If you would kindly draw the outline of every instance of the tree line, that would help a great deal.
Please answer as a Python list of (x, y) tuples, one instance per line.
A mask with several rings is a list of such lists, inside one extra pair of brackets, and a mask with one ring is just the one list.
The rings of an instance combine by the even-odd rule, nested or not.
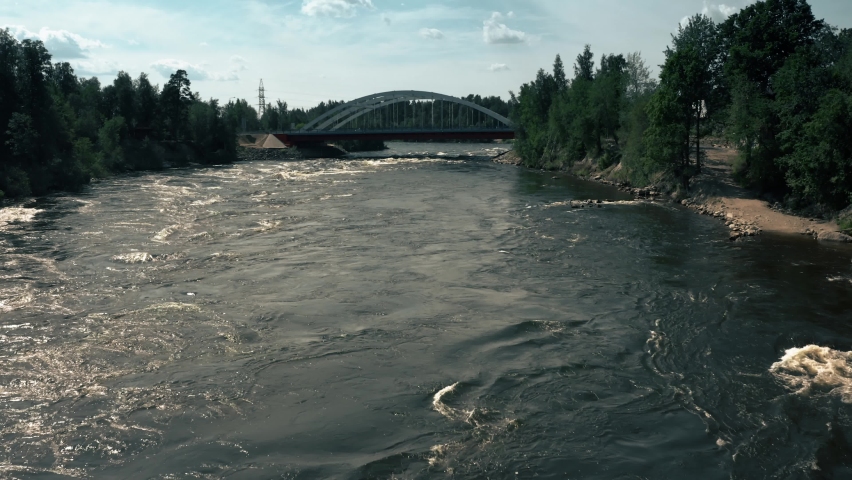
[(102, 86), (97, 78), (78, 78), (68, 62), (51, 63), (52, 57), (41, 41), (27, 39), (19, 41), (7, 30), (0, 30), (0, 198), (43, 194), (55, 190), (77, 190), (94, 178), (101, 178), (117, 172), (162, 168), (169, 165), (183, 165), (193, 162), (210, 164), (231, 162), (236, 159), (235, 127), (216, 100), (204, 101), (193, 91), (186, 72), (178, 69), (162, 88), (152, 84), (144, 72), (134, 79), (126, 72), (120, 71), (111, 85)]
[(733, 171), (739, 182), (785, 200), (793, 207), (820, 205), (839, 210), (852, 201), (852, 29), (839, 29), (815, 18), (806, 0), (760, 0), (718, 24), (700, 13), (681, 24), (666, 51), (658, 78), (653, 78), (639, 53), (602, 55), (597, 66), (589, 45), (576, 58), (571, 79), (567, 77), (561, 58), (557, 55), (552, 72), (539, 71), (534, 81), (521, 86), (512, 115), (518, 130), (516, 149), (525, 165), (536, 168), (557, 169), (585, 159), (593, 159), (602, 170), (620, 162), (619, 175), (635, 184), (668, 183), (685, 190), (691, 177), (701, 172), (705, 155), (701, 147), (706, 136), (722, 138), (736, 146), (739, 155)]

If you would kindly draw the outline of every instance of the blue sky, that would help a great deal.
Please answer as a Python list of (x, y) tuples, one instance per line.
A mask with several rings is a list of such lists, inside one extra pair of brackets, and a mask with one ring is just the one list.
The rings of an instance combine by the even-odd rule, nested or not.
[[(205, 98), (246, 98), (256, 103), (258, 80), (263, 79), (268, 100), (282, 99), (292, 106), (310, 106), (328, 98), (346, 100), (381, 91), (407, 89), (426, 90), (457, 96), (472, 93), (503, 96), (532, 79), (539, 68), (549, 69), (557, 52), (561, 54), (569, 72), (576, 56), (588, 42), (595, 54), (639, 51), (655, 70), (680, 20), (701, 11), (719, 21), (752, 1), (726, 0), (725, 4), (694, 0), (237, 0), (174, 1), (7, 0), (0, 3), (0, 25), (9, 27), (18, 38), (41, 38), (59, 61), (69, 61), (81, 76), (98, 76), (103, 83), (111, 83), (117, 71), (124, 70), (134, 76), (143, 71), (161, 85), (176, 68), (186, 68), (195, 90)], [(852, 27), (852, 0), (810, 0), (816, 16), (840, 27)]]

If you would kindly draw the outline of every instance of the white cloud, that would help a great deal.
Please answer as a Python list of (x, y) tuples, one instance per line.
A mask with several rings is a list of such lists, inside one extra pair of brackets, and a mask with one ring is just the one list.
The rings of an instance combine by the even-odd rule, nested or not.
[(71, 62), (76, 74), (81, 75), (99, 76), (100, 75), (115, 75), (122, 69), (120, 65), (114, 61), (98, 59), (85, 59)]
[(709, 17), (718, 23), (725, 21), (729, 17), (739, 11), (739, 7), (730, 6), (723, 4), (715, 5), (717, 4), (712, 4), (708, 5), (705, 0), (703, 11), (702, 9), (702, 14)]
[(353, 17), (359, 8), (364, 8), (373, 9), (372, 0), (303, 0), (301, 12), (309, 16)]
[(20, 40), (26, 39), (41, 40), (55, 59), (68, 59), (87, 58), (89, 55), (89, 50), (96, 48), (104, 48), (107, 46), (99, 41), (89, 39), (65, 30), (53, 30), (47, 27), (43, 27), (39, 32), (31, 32), (21, 25), (8, 26), (13, 36)]
[(243, 57), (238, 55), (234, 55), (230, 57), (230, 61), (232, 65), (232, 72), (243, 71), (247, 70), (248, 68), (246, 59)]
[(208, 71), (202, 66), (175, 59), (164, 59), (150, 64), (151, 68), (167, 78), (178, 70), (185, 70), (190, 80), (203, 81), (203, 80), (224, 81), (236, 81), (240, 79), (236, 69), (224, 74), (212, 72)]
[(419, 32), (420, 36), (424, 38), (430, 39), (439, 40), (444, 38), (444, 33), (438, 29), (430, 28), (422, 28)]
[(485, 42), (489, 44), (514, 44), (526, 42), (527, 36), (525, 32), (510, 29), (506, 24), (500, 23), (503, 19), (503, 15), (498, 12), (494, 12), (491, 17), (483, 22), (483, 38)]
[[(701, 14), (711, 19), (716, 23), (721, 23), (728, 19), (727, 18), (736, 13), (741, 9), (739, 7), (731, 6), (724, 4), (708, 4), (705, 0)], [(686, 27), (691, 16), (687, 16), (682, 19), (680, 23), (681, 27)]]
[(511, 69), (509, 67), (507, 64), (499, 63), (493, 63), (489, 68), (490, 71), (495, 72), (507, 71)]

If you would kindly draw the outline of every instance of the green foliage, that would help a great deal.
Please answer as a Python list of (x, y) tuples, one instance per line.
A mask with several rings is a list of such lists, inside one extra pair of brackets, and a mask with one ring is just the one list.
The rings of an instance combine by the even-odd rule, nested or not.
[[(718, 63), (719, 58), (715, 24), (707, 16), (697, 15), (690, 18), (685, 26), (680, 26), (677, 35), (672, 36), (672, 46), (665, 50), (666, 58), (660, 76), (660, 87), (648, 106), (650, 124), (647, 134), (645, 152), (651, 163), (672, 174), (686, 187), (689, 176), (701, 170), (701, 157), (700, 142), (703, 132), (701, 128), (702, 120), (709, 115), (713, 96), (720, 83)], [(692, 133), (694, 127), (694, 151), (692, 147)]]
[(852, 125), (852, 95), (833, 88), (822, 97), (818, 110), (803, 126), (795, 148), (791, 153), (781, 158), (780, 162), (786, 169), (786, 181), (794, 193), (809, 201), (827, 204), (831, 207), (839, 209), (852, 203)]
[(99, 131), (98, 136), (98, 144), (101, 155), (101, 163), (106, 166), (109, 170), (116, 171), (124, 165), (124, 151), (122, 147), (122, 141), (126, 135), (126, 123), (123, 117), (118, 116), (110, 119), (105, 122)]
[(812, 114), (827, 85), (819, 85), (820, 69), (812, 47), (827, 33), (824, 22), (815, 19), (806, 0), (767, 0), (754, 3), (728, 19), (719, 28), (720, 55), (724, 62), (725, 94), (729, 116), (725, 135), (738, 145), (740, 153), (737, 175), (742, 181), (763, 191), (788, 192), (791, 186), (786, 183), (785, 162), (778, 161), (796, 149), (797, 137)]
[(728, 18), (720, 27), (720, 41), (725, 52), (725, 73), (730, 76), (743, 76), (750, 82), (754, 82), (762, 92), (768, 93), (771, 78), (783, 65), (788, 57), (801, 47), (813, 43), (815, 36), (823, 26), (824, 22), (816, 20), (806, 0), (767, 0), (755, 2)]
[(74, 142), (73, 151), (73, 157), (91, 177), (98, 178), (105, 178), (109, 172), (102, 162), (101, 157), (96, 150), (92, 142), (89, 138), (81, 137)]
[(838, 222), (840, 230), (848, 234), (852, 234), (852, 216), (846, 216), (848, 217), (841, 218)]
[(655, 163), (652, 156), (648, 155), (649, 146), (653, 148), (656, 144), (646, 141), (647, 132), (651, 124), (649, 113), (650, 101), (655, 98), (654, 91), (647, 91), (633, 99), (626, 112), (623, 127), (624, 146), (622, 152), (622, 161), (627, 179), (638, 185), (646, 185), (650, 183), (652, 177), (664, 167)]
[(540, 71), (533, 82), (522, 85), (513, 116), (517, 126), (516, 149), (525, 165), (536, 168), (559, 168), (584, 158), (593, 157), (599, 170), (620, 162), (619, 177), (644, 185), (665, 178), (685, 189), (690, 177), (700, 172), (703, 154), (700, 141), (709, 133), (722, 135), (737, 146), (739, 155), (734, 167), (735, 178), (750, 186), (786, 196), (799, 206), (816, 203), (839, 209), (852, 203), (852, 95), (852, 29), (838, 30), (815, 18), (806, 0), (760, 0), (746, 7), (719, 26), (703, 14), (691, 17), (672, 37), (658, 81), (653, 80), (639, 53), (601, 56), (598, 71), (589, 45), (576, 58), (573, 81), (561, 89), (561, 58), (556, 58), (553, 75)]
[[(37, 195), (58, 189), (75, 190), (88, 183), (92, 177), (104, 177), (115, 172), (163, 167), (166, 163), (221, 163), (235, 160), (235, 137), (216, 101), (200, 102), (192, 91), (185, 71), (177, 71), (161, 93), (143, 73), (134, 81), (128, 73), (120, 72), (112, 84), (102, 89), (98, 79), (78, 79), (69, 63), (51, 64), (51, 56), (40, 41), (26, 40), (19, 42), (6, 30), (0, 30), (0, 189), (6, 197)], [(162, 146), (169, 141), (176, 142), (168, 148)]]
[(32, 191), (30, 185), (29, 177), (25, 171), (18, 167), (10, 165), (3, 165), (0, 169), (0, 187), (4, 191), (5, 195), (13, 198), (31, 195)]
[[(553, 74), (540, 70), (534, 81), (521, 87), (513, 113), (513, 117), (518, 128), (515, 145), (524, 165), (535, 168), (556, 169), (567, 167), (589, 156), (601, 159), (599, 164), (608, 166), (620, 159), (621, 155), (618, 147), (624, 109), (628, 101), (626, 94), (628, 80), (626, 59), (621, 55), (602, 56), (599, 70), (594, 70), (594, 56), (589, 45), (578, 55), (574, 67), (575, 76), (569, 85), (565, 79), (564, 68), (560, 56), (554, 63)], [(605, 142), (612, 142), (614, 148), (604, 148)]]
[(183, 70), (179, 70), (170, 76), (170, 80), (164, 87), (160, 97), (161, 111), (169, 134), (172, 140), (180, 141), (186, 136), (187, 120), (189, 114), (189, 110), (195, 99), (191, 89), (191, 83), (187, 76), (187, 72)]

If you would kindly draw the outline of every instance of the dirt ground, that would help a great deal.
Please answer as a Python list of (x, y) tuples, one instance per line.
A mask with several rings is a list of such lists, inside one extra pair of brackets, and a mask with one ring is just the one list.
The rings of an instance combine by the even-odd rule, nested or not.
[(707, 156), (705, 165), (701, 174), (693, 179), (690, 186), (691, 201), (690, 206), (715, 216), (720, 213), (729, 225), (747, 226), (746, 230), (751, 227), (756, 227), (760, 231), (793, 234), (806, 234), (828, 240), (832, 238), (844, 241), (837, 233), (839, 228), (836, 222), (796, 216), (773, 209), (768, 202), (757, 197), (756, 194), (737, 185), (733, 182), (732, 167), (737, 153), (735, 149), (718, 146), (705, 149)]

